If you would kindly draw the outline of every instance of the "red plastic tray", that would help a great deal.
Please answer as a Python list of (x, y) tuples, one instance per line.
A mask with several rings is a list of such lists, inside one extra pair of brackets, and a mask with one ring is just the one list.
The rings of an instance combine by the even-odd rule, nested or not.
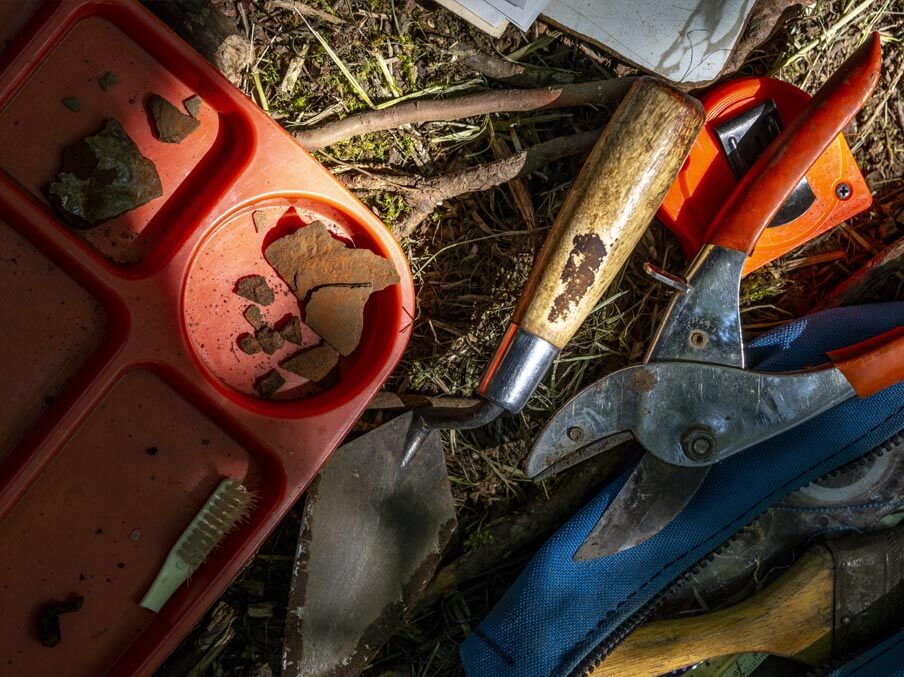
[[(83, 675), (148, 673), (161, 662), (219, 596), (298, 497), (398, 362), (409, 337), (414, 308), (413, 286), (406, 259), (384, 225), (290, 137), (137, 2), (60, 0), (44, 4), (0, 54), (0, 380), (5, 386), (0, 431), (0, 674)], [(256, 209), (285, 213), (277, 228), (283, 233), (316, 218), (325, 221), (335, 234), (392, 260), (402, 282), (370, 297), (361, 345), (341, 364), (338, 383), (312, 395), (301, 379), (287, 385), (288, 398), (270, 401), (256, 398), (249, 385), (268, 357), (237, 352), (234, 338), (248, 329), (241, 312), (245, 302), (231, 292), (236, 279), (252, 273), (267, 275), (278, 301), (263, 310), (272, 321), (300, 306), (261, 255), (265, 234), (256, 232), (250, 216)], [(88, 232), (79, 233), (62, 224), (40, 192), (59, 170), (61, 150), (101, 127), (110, 116), (117, 119), (160, 173), (165, 195)], [(252, 514), (156, 615), (138, 605), (170, 548), (223, 476), (237, 477), (258, 494)], [(202, 97), (201, 129), (176, 146), (154, 139), (144, 103), (152, 92), (177, 103), (196, 93)], [(83, 610), (62, 617), (62, 642), (53, 649), (39, 644), (36, 618), (45, 603), (84, 595)], [(105, 93), (96, 80), (110, 70), (119, 82)], [(77, 96), (82, 110), (75, 114), (60, 105), (65, 96)]]

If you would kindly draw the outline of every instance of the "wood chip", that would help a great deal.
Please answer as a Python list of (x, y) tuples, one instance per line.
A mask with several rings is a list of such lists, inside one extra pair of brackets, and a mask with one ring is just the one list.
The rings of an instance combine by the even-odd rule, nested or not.
[(327, 345), (323, 345), (300, 351), (280, 363), (281, 368), (313, 381), (320, 381), (328, 375), (338, 364), (339, 355), (333, 348)]
[(370, 285), (356, 286), (335, 285), (316, 288), (312, 293), (311, 297), (305, 308), (305, 322), (309, 327), (342, 355), (347, 356), (353, 352), (360, 342), (364, 322), (363, 313), (365, 305), (373, 289)]

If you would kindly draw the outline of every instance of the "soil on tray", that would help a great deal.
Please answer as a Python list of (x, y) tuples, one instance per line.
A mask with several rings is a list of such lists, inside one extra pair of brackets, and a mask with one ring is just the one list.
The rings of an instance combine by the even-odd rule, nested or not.
[(61, 171), (46, 189), (48, 199), (66, 223), (75, 228), (82, 229), (90, 228), (138, 207), (163, 194), (161, 181), (153, 162), (141, 154), (137, 146), (115, 119), (109, 119), (99, 133), (84, 138), (63, 151)]
[(338, 352), (328, 345), (323, 345), (300, 351), (280, 363), (281, 368), (313, 381), (321, 381), (337, 366), (339, 357)]
[(234, 292), (240, 296), (260, 305), (267, 306), (274, 302), (275, 296), (273, 291), (268, 285), (265, 278), (259, 275), (249, 275), (238, 280), (235, 287)]
[(154, 120), (158, 140), (163, 142), (176, 144), (181, 142), (200, 127), (200, 123), (196, 118), (182, 112), (174, 105), (160, 95), (152, 94), (148, 100), (148, 109)]

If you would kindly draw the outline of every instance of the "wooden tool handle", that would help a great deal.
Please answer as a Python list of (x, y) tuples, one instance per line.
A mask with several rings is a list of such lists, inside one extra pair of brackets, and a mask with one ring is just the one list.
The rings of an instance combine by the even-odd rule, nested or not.
[[(714, 657), (735, 653), (759, 652), (785, 656), (795, 655), (832, 633), (833, 624), (834, 561), (830, 553), (825, 547), (812, 547), (791, 568), (774, 583), (744, 602), (726, 609), (690, 618), (652, 622), (641, 627), (632, 634), (605, 659), (592, 674), (596, 677), (622, 675), (638, 677), (659, 675)], [(812, 661), (829, 657), (807, 654)], [(824, 642), (824, 647), (827, 652), (831, 645)]]
[(844, 375), (859, 397), (866, 397), (904, 380), (904, 326), (900, 326), (880, 335), (849, 347), (828, 353), (835, 365)]
[(654, 78), (643, 77), (632, 86), (601, 135), (564, 203), (540, 253), (521, 297), (513, 321), (522, 328), (561, 349), (572, 337), (624, 264), (659, 207), (697, 136), (704, 119), (703, 109), (698, 101)]

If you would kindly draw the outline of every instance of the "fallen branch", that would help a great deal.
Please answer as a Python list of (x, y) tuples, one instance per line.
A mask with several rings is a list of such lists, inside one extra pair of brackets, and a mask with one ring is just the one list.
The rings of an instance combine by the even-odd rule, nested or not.
[(233, 22), (212, 5), (210, 0), (142, 0), (146, 7), (167, 24), (236, 86), (240, 86), (243, 74), (253, 60), (253, 49), (250, 41), (238, 32)]
[(296, 141), (309, 150), (316, 150), (359, 135), (399, 128), (405, 125), (439, 121), (446, 121), (504, 112), (522, 112), (591, 105), (606, 105), (619, 101), (633, 82), (634, 78), (620, 78), (544, 88), (488, 91), (452, 99), (410, 102), (384, 109), (363, 112), (332, 123), (295, 133)]
[(517, 178), (523, 177), (555, 160), (589, 151), (599, 136), (602, 130), (593, 130), (566, 137), (562, 137), (530, 147), (506, 158), (432, 178), (409, 176), (361, 174), (339, 176), (350, 190), (368, 192), (387, 191), (400, 193), (412, 209), (407, 217), (392, 229), (397, 238), (408, 237), (443, 201), (469, 193), (487, 190)]

